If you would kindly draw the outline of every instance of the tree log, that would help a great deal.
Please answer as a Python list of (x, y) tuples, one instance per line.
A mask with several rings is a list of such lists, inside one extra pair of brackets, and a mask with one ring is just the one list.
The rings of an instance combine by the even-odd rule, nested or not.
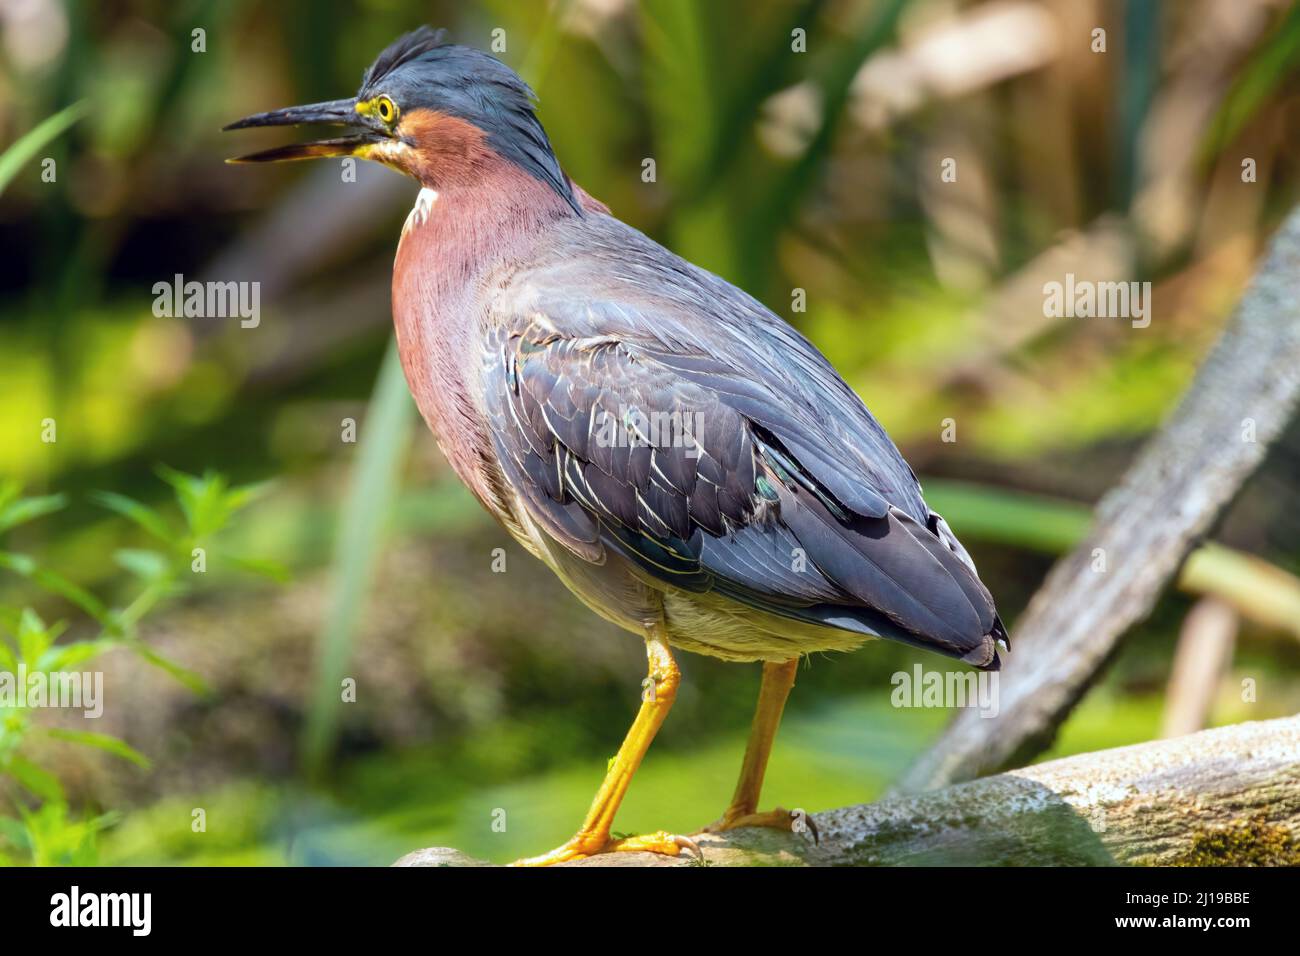
[(1091, 533), (1074, 551), (1056, 564), (1013, 629), (1012, 649), (1001, 677), (999, 715), (989, 720), (971, 708), (958, 715), (937, 742), (898, 782), (900, 792), (915, 792), (1025, 764), (1049, 745), (1059, 726), (1113, 654), (1122, 635), (1149, 614), (1162, 591), (1191, 549), (1262, 461), (1270, 443), (1282, 432), (1300, 401), (1300, 212), (1297, 208), (1284, 223), (1231, 320), (1172, 416), (1146, 445), (1119, 485), (1101, 499)]
[[(1065, 758), (940, 790), (812, 814), (820, 838), (755, 828), (699, 838), (705, 864), (725, 866), (786, 865), (1300, 865), (1300, 716), (1208, 730), (1194, 735)], [(566, 864), (578, 866), (692, 866), (692, 858), (616, 852)], [(475, 866), (490, 865), (444, 847), (408, 853), (396, 866)]]

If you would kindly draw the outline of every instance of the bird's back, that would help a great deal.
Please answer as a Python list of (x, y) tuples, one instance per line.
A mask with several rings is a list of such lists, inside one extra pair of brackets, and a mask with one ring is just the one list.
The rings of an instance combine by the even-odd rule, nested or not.
[[(534, 237), (524, 254), (492, 271), (482, 289), (481, 372), (488, 425), (505, 485), (518, 490), (525, 524), (557, 543), (552, 564), (581, 595), (583, 578), (600, 578), (593, 606), (620, 592), (611, 565), (667, 596), (665, 612), (696, 616), (680, 629), (705, 634), (703, 652), (743, 659), (849, 646), (869, 635), (892, 637), (986, 666), (997, 666), (996, 643), (1006, 635), (970, 559), (939, 516), (926, 507), (916, 477), (863, 403), (808, 340), (743, 291), (686, 262), (610, 215), (592, 211), (583, 217), (559, 217)], [(707, 646), (710, 626), (728, 646)], [(641, 614), (644, 593), (628, 587)]]

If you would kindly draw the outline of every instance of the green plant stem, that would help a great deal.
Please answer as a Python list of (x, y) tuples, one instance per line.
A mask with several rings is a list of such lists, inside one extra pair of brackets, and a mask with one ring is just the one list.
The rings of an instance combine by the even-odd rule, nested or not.
[(410, 440), (413, 409), (394, 340), (385, 356), (361, 430), (357, 459), (348, 496), (341, 513), (334, 551), (329, 603), (317, 643), (315, 672), (302, 744), (302, 767), (308, 779), (319, 779), (335, 742), (342, 704), (341, 687), (378, 560), (382, 536), (399, 488), (398, 476)]
[(43, 147), (56, 138), (86, 113), (88, 104), (82, 101), (73, 104), (43, 121), (0, 154), (0, 192), (1, 194), (20, 169), (35, 157)]

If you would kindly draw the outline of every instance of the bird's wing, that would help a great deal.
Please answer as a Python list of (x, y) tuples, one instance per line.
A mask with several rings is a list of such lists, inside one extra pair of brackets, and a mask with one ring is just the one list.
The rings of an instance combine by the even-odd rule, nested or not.
[(661, 581), (689, 591), (713, 590), (776, 614), (908, 641), (986, 666), (997, 666), (994, 642), (1003, 635), (990, 597), (958, 543), (923, 502), (915, 477), (880, 427), (813, 345), (754, 300), (633, 233), (639, 240), (626, 255), (595, 270), (582, 256), (557, 254), (513, 275), (490, 301), (485, 391), (498, 458), (532, 517), (569, 550), (596, 563), (612, 548)]

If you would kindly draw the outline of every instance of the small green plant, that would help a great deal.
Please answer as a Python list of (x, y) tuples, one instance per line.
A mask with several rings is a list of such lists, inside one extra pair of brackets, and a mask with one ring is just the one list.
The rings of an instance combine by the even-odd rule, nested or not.
[[(0, 547), (0, 568), (19, 576), (38, 591), (64, 601), (80, 615), (48, 624), (25, 599), (18, 605), (0, 603), (0, 865), (90, 865), (97, 862), (97, 835), (121, 817), (115, 813), (79, 816), (71, 810), (62, 781), (23, 752), (35, 734), (99, 749), (148, 769), (149, 760), (125, 742), (107, 734), (46, 727), (34, 719), (28, 687), (51, 687), (104, 652), (123, 647), (163, 670), (198, 694), (209, 693), (203, 678), (152, 649), (142, 640), (138, 629), (144, 617), (164, 603), (194, 591), (210, 559), (282, 581), (285, 572), (274, 563), (232, 555), (216, 548), (213, 541), (260, 491), (261, 485), (231, 487), (223, 476), (210, 471), (199, 477), (160, 467), (159, 476), (172, 487), (182, 519), (179, 525), (145, 504), (116, 493), (98, 492), (93, 500), (143, 529), (154, 541), (154, 547), (117, 550), (113, 558), (130, 578), (129, 600), (117, 608), (32, 557)], [(0, 543), (8, 530), (61, 509), (67, 503), (63, 495), (23, 497), (16, 481), (0, 481)]]

